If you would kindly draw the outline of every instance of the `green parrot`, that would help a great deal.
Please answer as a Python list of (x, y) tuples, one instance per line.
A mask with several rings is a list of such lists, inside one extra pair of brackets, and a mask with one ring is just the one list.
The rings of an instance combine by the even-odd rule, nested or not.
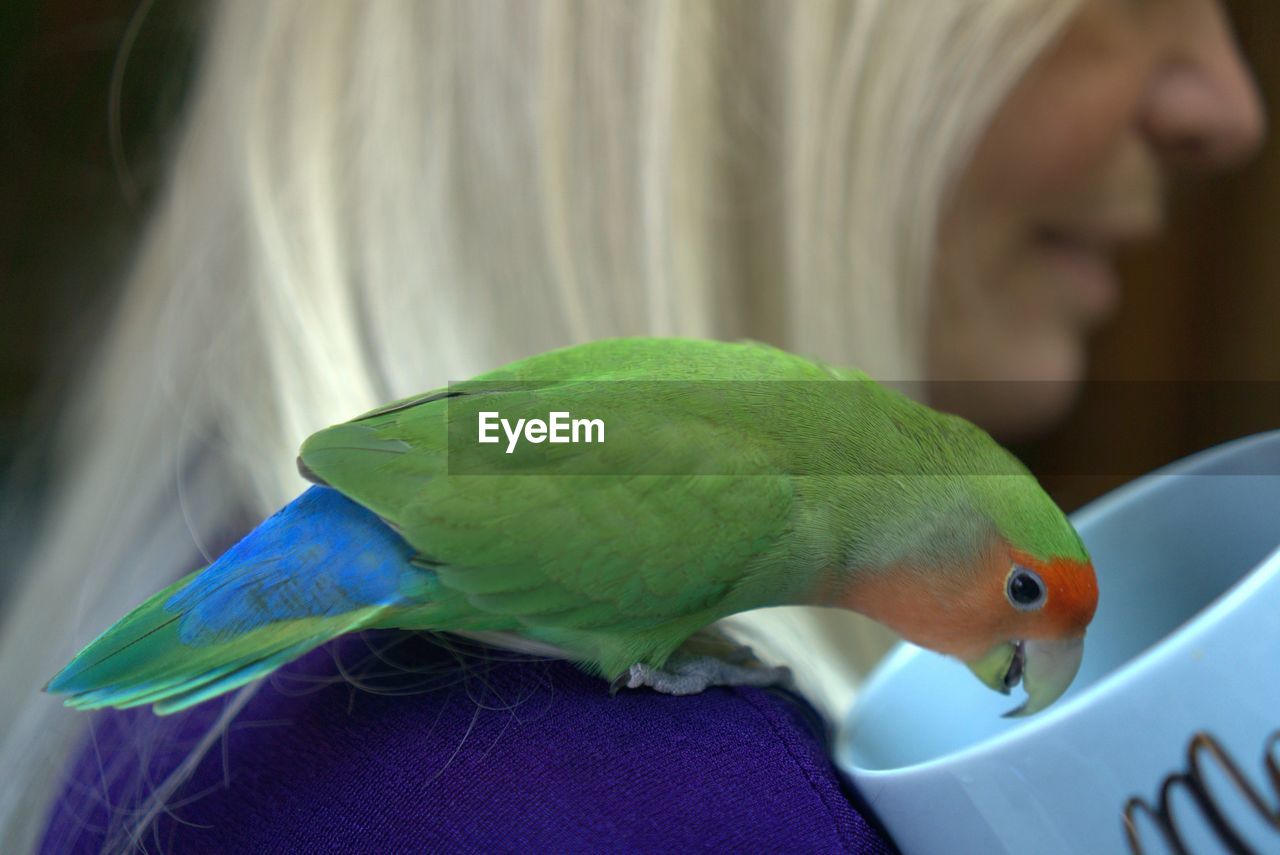
[(393, 403), (312, 435), (301, 447), (298, 468), (314, 485), (209, 565), (155, 594), (80, 652), (46, 687), (79, 709), (149, 705), (164, 715), (249, 683), (336, 636), (370, 627), (459, 633), (567, 658), (619, 686), (691, 694), (712, 685), (786, 682), (786, 668), (764, 668), (742, 650), (699, 656), (700, 631), (727, 615), (768, 606), (807, 605), (860, 611), (916, 644), (962, 660), (985, 685), (1006, 694), (1020, 681), (1029, 697), (1012, 715), (1040, 711), (1064, 693), (1080, 664), (1084, 634), (1096, 608), (1097, 587), (1089, 555), (1073, 527), (1022, 465), (982, 431), (960, 418), (932, 410), (856, 371), (835, 368), (761, 344), (638, 338), (601, 341), (536, 355), (466, 382)]

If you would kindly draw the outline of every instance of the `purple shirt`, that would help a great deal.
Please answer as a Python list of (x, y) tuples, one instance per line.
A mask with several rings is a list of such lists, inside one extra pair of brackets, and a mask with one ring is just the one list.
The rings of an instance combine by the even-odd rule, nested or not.
[[(276, 672), (243, 709), (140, 843), (146, 851), (185, 853), (612, 851), (753, 851), (886, 853), (892, 850), (850, 803), (803, 703), (786, 693), (749, 688), (716, 688), (695, 696), (670, 697), (647, 690), (623, 690), (611, 699), (606, 683), (564, 662), (545, 662), (494, 650), (460, 659), (425, 636), (382, 632), (348, 636)], [(76, 760), (43, 839), (41, 852), (98, 852), (121, 826), (223, 710), (227, 699), (216, 699), (174, 716), (157, 718), (147, 709), (95, 714), (94, 738)]]

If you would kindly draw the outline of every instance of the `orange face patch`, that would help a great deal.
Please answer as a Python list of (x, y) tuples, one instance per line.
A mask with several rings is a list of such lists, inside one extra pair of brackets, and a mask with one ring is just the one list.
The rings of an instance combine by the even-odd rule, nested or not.
[(1012, 560), (1038, 573), (1047, 588), (1047, 600), (1035, 623), (1037, 632), (1042, 637), (1062, 637), (1082, 633), (1093, 617), (1097, 607), (1098, 593), (1095, 573), (1090, 562), (1061, 558), (1044, 561), (1017, 550), (1010, 550)]
[[(875, 570), (852, 573), (843, 579), (827, 581), (813, 604), (840, 607), (860, 612), (888, 626), (916, 644), (966, 660), (983, 654), (994, 644), (1017, 639), (1074, 637), (1082, 634), (1096, 610), (1097, 585), (1091, 564), (1067, 559), (1040, 560), (1012, 548), (997, 537), (974, 559), (975, 567), (950, 573), (899, 564)], [(1033, 611), (1017, 611), (1005, 595), (1005, 582), (1014, 562), (1038, 573), (1048, 592), (1043, 608)]]

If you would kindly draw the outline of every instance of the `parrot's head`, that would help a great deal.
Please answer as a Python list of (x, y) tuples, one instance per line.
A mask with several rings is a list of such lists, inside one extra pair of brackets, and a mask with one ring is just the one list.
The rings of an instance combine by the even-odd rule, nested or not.
[(1088, 561), (1067, 557), (1039, 558), (1010, 547), (998, 563), (994, 561), (982, 567), (979, 583), (984, 590), (983, 610), (973, 623), (981, 629), (959, 655), (970, 669), (986, 686), (1005, 694), (1021, 682), (1028, 699), (1005, 716), (1027, 715), (1040, 711), (1059, 698), (1073, 681), (1082, 659), (1085, 631), (1096, 609), (1097, 589), (1093, 567)]
[(1060, 697), (1073, 681), (1082, 659), (1085, 632), (1097, 609), (1098, 589), (1094, 569), (1085, 546), (1069, 520), (1030, 474), (976, 478), (968, 487), (980, 514), (991, 521), (994, 529), (978, 553), (974, 567), (985, 616), (974, 620), (986, 635), (973, 638), (973, 646), (961, 658), (986, 686), (1006, 694), (1020, 682), (1028, 698), (1006, 716), (1028, 715), (1044, 709)]
[(1085, 632), (1096, 610), (1098, 591), (1093, 566), (1081, 540), (1070, 523), (1029, 474), (976, 479), (981, 482), (959, 506), (915, 520), (914, 545), (874, 573), (858, 575), (844, 591), (839, 604), (871, 616), (918, 645), (960, 659), (987, 686), (1006, 695), (1020, 682), (1029, 698), (1006, 716), (1022, 716), (1040, 711), (1060, 697), (1072, 682), (1081, 663)]

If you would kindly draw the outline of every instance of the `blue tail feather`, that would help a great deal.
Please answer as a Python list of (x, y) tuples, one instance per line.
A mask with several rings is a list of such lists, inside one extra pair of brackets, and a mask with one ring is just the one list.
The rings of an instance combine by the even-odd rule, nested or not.
[(376, 515), (327, 486), (312, 487), (259, 526), (205, 570), (194, 573), (149, 599), (80, 652), (49, 684), (48, 690), (70, 695), (67, 705), (82, 708), (152, 704), (159, 713), (175, 711), (253, 680), (338, 635), (373, 624), (404, 606), (423, 607), (423, 596), (434, 590), (434, 574), (410, 563), (414, 550)]
[(373, 513), (329, 487), (313, 486), (262, 524), (165, 603), (165, 611), (183, 614), (178, 635), (185, 644), (201, 646), (225, 641), (271, 623), (290, 619), (334, 616), (370, 606), (390, 606), (401, 602), (405, 588), (416, 587), (412, 577), (424, 572), (408, 564), (415, 551)]

